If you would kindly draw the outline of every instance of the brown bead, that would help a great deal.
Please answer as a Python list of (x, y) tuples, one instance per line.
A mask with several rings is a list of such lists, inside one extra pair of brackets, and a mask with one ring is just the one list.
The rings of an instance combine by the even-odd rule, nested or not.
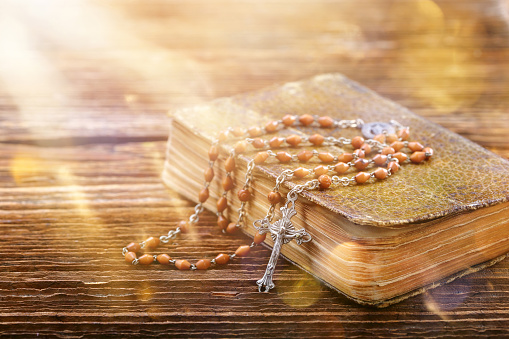
[(360, 172), (354, 177), (356, 182), (360, 184), (364, 183), (368, 181), (370, 177), (370, 174), (365, 172)]
[(180, 270), (189, 270), (191, 268), (191, 264), (186, 260), (176, 260), (175, 262), (175, 266)]
[(222, 186), (224, 190), (224, 191), (228, 191), (232, 189), (234, 184), (233, 185), (233, 181), (231, 177), (232, 176), (225, 176), (222, 180)]
[(294, 124), (296, 120), (296, 117), (292, 115), (285, 115), (282, 119), (283, 124), (286, 126), (290, 126)]
[(318, 154), (318, 158), (322, 161), (327, 163), (330, 162), (334, 161), (334, 156), (332, 154), (325, 152)]
[(211, 161), (215, 161), (218, 157), (219, 153), (219, 149), (217, 145), (212, 145), (214, 146), (211, 146), (208, 152), (209, 160)]
[(336, 164), (334, 168), (334, 169), (338, 174), (342, 174), (346, 172), (350, 167), (348, 164), (341, 162), (337, 164)]
[(271, 191), (268, 195), (268, 199), (269, 203), (274, 205), (279, 203), (281, 200), (281, 195), (279, 192)]
[(317, 165), (313, 170), (315, 175), (320, 176), (324, 174), (327, 174), (329, 170), (328, 169), (327, 167), (322, 165)]
[(183, 233), (188, 233), (190, 230), (191, 226), (188, 221), (182, 220), (176, 226), (181, 229), (179, 230)]
[(222, 265), (228, 263), (230, 259), (229, 255), (222, 253), (218, 255), (214, 259), (216, 263)]
[(238, 226), (237, 228), (236, 223), (229, 223), (226, 229), (226, 232), (229, 234), (235, 234), (237, 232)]
[(209, 182), (213, 180), (215, 174), (213, 168), (211, 167), (207, 167), (204, 171), (204, 177), (206, 182)]
[(409, 142), (408, 144), (408, 148), (412, 151), (414, 152), (421, 151), (424, 149), (424, 146), (418, 142)]
[(282, 151), (277, 153), (276, 154), (276, 158), (282, 163), (287, 163), (291, 161), (292, 159), (291, 155), (287, 152)]
[(269, 146), (272, 148), (276, 148), (280, 146), (285, 140), (285, 138), (279, 137), (274, 137), (269, 140)]
[(308, 150), (304, 150), (300, 152), (297, 155), (298, 160), (302, 162), (306, 162), (310, 160), (313, 156), (313, 152)]
[(386, 143), (389, 144), (390, 144), (398, 140), (398, 136), (395, 134), (388, 134), (386, 137)]
[(255, 126), (248, 128), (248, 132), (251, 137), (256, 137), (262, 135), (263, 133), (261, 129), (261, 128)]
[(338, 160), (339, 162), (343, 162), (347, 163), (353, 160), (353, 155), (350, 153), (343, 153), (338, 156)]
[(366, 168), (370, 163), (367, 159), (359, 158), (354, 163), (354, 165), (357, 169), (362, 170)]
[(227, 200), (227, 198), (223, 196), (224, 197), (219, 198), (216, 203), (218, 212), (222, 212), (226, 209), (228, 205)]
[(245, 141), (240, 141), (238, 142), (237, 142), (234, 148), (236, 154), (240, 154), (246, 151), (247, 146), (247, 142)]
[(410, 156), (410, 160), (414, 163), (419, 163), (425, 160), (426, 156), (425, 157), (425, 152), (423, 152), (417, 151), (419, 152), (415, 152)]
[(126, 249), (130, 252), (138, 253), (141, 249), (141, 245), (139, 243), (135, 242), (132, 242), (126, 246)]
[(374, 172), (374, 174), (376, 178), (381, 180), (385, 179), (388, 175), (388, 171), (384, 168), (377, 168)]
[(401, 141), (396, 141), (392, 143), (391, 142), (391, 147), (397, 152), (398, 152), (404, 147), (404, 143)]
[(387, 157), (386, 155), (378, 154), (375, 156), (374, 156), (372, 160), (373, 160), (375, 164), (379, 166), (383, 166), (387, 161)]
[(160, 264), (164, 265), (168, 265), (170, 263), (171, 257), (167, 254), (160, 254), (158, 255), (157, 255), (156, 259)]
[(130, 251), (125, 254), (125, 261), (129, 263), (132, 263), (137, 257), (135, 252), (130, 252)]
[(365, 158), (365, 153), (364, 151), (360, 149), (356, 149), (353, 153), (353, 154), (357, 155), (358, 158)]
[(157, 247), (160, 243), (160, 239), (156, 237), (150, 237), (145, 240), (145, 246), (146, 248), (150, 248), (152, 249)]
[(427, 158), (431, 157), (434, 153), (433, 149), (429, 147), (427, 147), (422, 150), (425, 152), (426, 158)]
[(209, 192), (208, 188), (204, 188), (200, 191), (199, 196), (199, 201), (202, 203), (206, 202), (209, 197)]
[(301, 167), (298, 168), (294, 170), (294, 174), (297, 178), (301, 178), (305, 177), (311, 173), (311, 171), (305, 168)]
[(302, 140), (302, 138), (298, 135), (293, 134), (286, 138), (286, 141), (289, 145), (294, 146), (294, 147), (299, 145)]
[(407, 161), (408, 156), (404, 153), (400, 152), (398, 152), (394, 154), (393, 153), (392, 157), (398, 159), (398, 160), (400, 164), (403, 163), (406, 159)]
[(240, 246), (235, 252), (235, 255), (239, 257), (243, 257), (248, 255), (250, 251), (250, 246), (248, 245), (242, 245), (244, 246)]
[(254, 236), (253, 242), (256, 244), (259, 244), (263, 242), (266, 238), (267, 233), (261, 234), (258, 232), (256, 232)]
[(276, 121), (270, 121), (265, 125), (265, 129), (267, 133), (272, 133), (276, 131), (278, 126), (278, 122)]
[(299, 121), (302, 125), (307, 126), (313, 123), (314, 119), (312, 115), (306, 114), (299, 116)]
[(246, 130), (244, 128), (240, 127), (236, 127), (235, 129), (234, 127), (233, 133), (236, 137), (240, 137), (245, 135), (246, 134)]
[(259, 152), (254, 158), (254, 163), (258, 165), (263, 163), (267, 160), (269, 156), (267, 152)]
[(251, 198), (251, 194), (249, 190), (245, 189), (240, 189), (237, 194), (240, 201), (245, 202), (250, 200)]
[(323, 175), (321, 175), (318, 179), (320, 188), (324, 189), (329, 188), (332, 182), (331, 177), (325, 174)]
[(364, 151), (366, 155), (370, 153), (372, 149), (370, 145), (366, 143), (365, 143), (359, 148)]
[(383, 155), (394, 154), (395, 152), (396, 151), (392, 148), (393, 147), (387, 146), (383, 148), (381, 154)]
[(234, 157), (230, 156), (225, 161), (224, 166), (226, 171), (228, 172), (232, 172), (235, 168), (235, 166), (236, 166)]
[(229, 220), (225, 217), (222, 215), (220, 215), (217, 220), (217, 224), (218, 226), (221, 230), (226, 229), (229, 223)]
[(388, 171), (390, 168), (391, 172), (391, 173), (395, 173), (396, 172), (399, 170), (400, 166), (397, 162), (393, 161), (389, 162), (389, 163), (387, 167)]
[(143, 265), (147, 265), (151, 264), (154, 260), (154, 258), (153, 256), (148, 254), (144, 254), (138, 258), (139, 263)]
[(208, 269), (211, 265), (211, 263), (209, 259), (201, 259), (195, 265), (198, 270), (204, 270)]
[(380, 142), (381, 143), (385, 143), (386, 141), (386, 136), (383, 134), (379, 134), (372, 138), (375, 140)]
[(225, 131), (223, 131), (218, 134), (218, 140), (221, 142), (225, 141), (228, 137), (229, 131), (227, 130)]
[(364, 138), (360, 136), (357, 136), (353, 138), (352, 137), (351, 144), (355, 149), (359, 149), (364, 143)]
[(409, 130), (406, 128), (399, 130), (397, 134), (399, 138), (403, 141), (407, 140), (409, 136)]
[(319, 120), (317, 120), (321, 127), (325, 127), (324, 128), (333, 126), (334, 122), (334, 121), (331, 117), (327, 116), (322, 116), (317, 119)]
[(320, 146), (324, 141), (325, 140), (324, 136), (323, 136), (319, 134), (314, 134), (308, 138), (309, 142), (316, 146)]
[(260, 138), (255, 138), (252, 143), (253, 147), (256, 148), (263, 148), (265, 145), (264, 141)]

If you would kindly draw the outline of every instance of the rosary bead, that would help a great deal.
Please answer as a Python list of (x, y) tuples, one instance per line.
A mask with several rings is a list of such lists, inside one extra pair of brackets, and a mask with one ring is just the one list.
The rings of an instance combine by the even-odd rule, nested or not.
[(374, 174), (376, 178), (381, 180), (387, 178), (388, 174), (388, 171), (384, 168), (377, 168), (374, 172)]
[(397, 152), (398, 152), (404, 147), (404, 143), (401, 141), (396, 141), (392, 143), (391, 144), (390, 146)]
[(180, 270), (189, 270), (191, 266), (191, 264), (186, 260), (176, 260), (175, 262), (175, 266)]
[(214, 259), (217, 264), (223, 265), (229, 262), (230, 258), (227, 254), (222, 253), (218, 255)]
[(299, 121), (302, 125), (307, 126), (313, 123), (314, 119), (312, 115), (306, 114), (299, 116)]
[(398, 171), (400, 167), (400, 166), (397, 162), (393, 161), (391, 161), (386, 168), (391, 170), (391, 173), (394, 173)]
[(408, 157), (405, 153), (399, 152), (398, 152), (394, 154), (393, 153), (392, 157), (398, 159), (398, 161), (400, 164), (404, 162), (404, 161), (408, 159)]
[(269, 146), (273, 148), (277, 148), (284, 142), (285, 138), (279, 137), (274, 137), (269, 140)]
[(338, 174), (342, 174), (346, 172), (350, 167), (348, 164), (341, 162), (337, 164), (336, 164), (334, 168), (334, 169)]
[(227, 130), (225, 131), (220, 132), (218, 136), (218, 140), (221, 142), (223, 142), (228, 138), (228, 134), (229, 132)]
[(376, 154), (378, 155), (374, 156), (372, 160), (373, 160), (375, 164), (379, 166), (383, 166), (387, 161), (387, 156), (382, 154)]
[(422, 150), (425, 152), (426, 158), (428, 158), (432, 156), (434, 152), (432, 148), (428, 147), (427, 147)]
[(137, 258), (135, 257), (137, 257), (135, 252), (132, 252), (130, 251), (125, 254), (125, 261), (129, 263), (133, 263), (131, 262)]
[(299, 135), (293, 134), (286, 138), (286, 141), (289, 145), (294, 146), (294, 147), (299, 145), (302, 139)]
[(199, 201), (202, 203), (206, 202), (209, 197), (209, 192), (208, 188), (204, 188), (200, 191), (199, 196)]
[(329, 188), (332, 182), (331, 177), (325, 174), (322, 174), (318, 179), (320, 188), (324, 189)]
[(226, 232), (229, 234), (233, 234), (237, 232), (238, 226), (237, 228), (236, 223), (229, 223), (226, 229)]
[(136, 253), (140, 251), (141, 250), (141, 246), (140, 244), (135, 242), (131, 242), (131, 243), (126, 246), (126, 247), (129, 252), (133, 252)]
[(217, 220), (217, 224), (221, 230), (222, 230), (226, 229), (229, 223), (228, 219), (226, 218), (222, 215), (220, 215)]
[(160, 241), (160, 239), (156, 237), (150, 237), (145, 240), (145, 247), (153, 249), (157, 247), (159, 245)]
[(256, 138), (254, 139), (252, 144), (254, 148), (263, 148), (265, 145), (264, 141), (260, 138)]
[(319, 134), (314, 134), (308, 138), (309, 142), (316, 146), (320, 146), (324, 141), (325, 140), (324, 136), (323, 136)]
[(394, 154), (395, 152), (396, 151), (392, 148), (393, 147), (387, 146), (383, 148), (381, 154), (383, 155)]
[(359, 148), (364, 151), (365, 154), (367, 154), (371, 153), (371, 146), (369, 144), (365, 143)]
[(294, 170), (294, 174), (297, 178), (301, 178), (305, 177), (310, 174), (311, 171), (305, 168), (301, 167), (298, 168)]
[(365, 153), (364, 151), (360, 149), (356, 149), (353, 153), (353, 154), (357, 155), (358, 158), (365, 158)]
[(408, 144), (408, 148), (412, 151), (414, 152), (421, 151), (424, 149), (424, 146), (418, 142), (409, 142)]
[(373, 136), (373, 140), (375, 140), (383, 144), (386, 142), (386, 136), (383, 134), (379, 134), (374, 137)]
[(357, 136), (353, 138), (352, 137), (351, 144), (355, 149), (359, 149), (364, 143), (365, 139), (360, 136)]
[(259, 152), (254, 158), (254, 163), (258, 165), (263, 163), (267, 160), (269, 156), (267, 152)]
[(235, 251), (235, 255), (238, 257), (243, 257), (248, 255), (250, 251), (250, 246), (248, 245), (245, 245), (241, 246)]
[(224, 165), (227, 172), (232, 172), (235, 168), (235, 161), (234, 157), (230, 156), (225, 161)]
[(302, 162), (306, 162), (310, 160), (313, 156), (313, 152), (308, 150), (304, 150), (300, 152), (297, 155), (298, 160)]
[(211, 161), (215, 161), (218, 157), (219, 153), (219, 149), (218, 146), (214, 145), (212, 146), (211, 146), (208, 152), (209, 160)]
[(269, 203), (273, 205), (277, 204), (281, 202), (281, 198), (282, 198), (280, 193), (279, 192), (271, 191), (268, 195), (268, 199)]
[(354, 177), (356, 182), (360, 184), (364, 183), (368, 181), (370, 177), (370, 174), (365, 172), (360, 172)]
[(251, 198), (251, 194), (249, 190), (245, 189), (240, 189), (237, 194), (240, 201), (245, 202), (250, 200)]
[(408, 128), (404, 128), (400, 130), (399, 130), (397, 134), (399, 138), (403, 141), (407, 140), (409, 136), (409, 132)]
[(366, 168), (370, 163), (367, 159), (359, 158), (354, 163), (354, 165), (357, 169), (362, 170)]
[(266, 238), (267, 233), (265, 233), (261, 234), (257, 231), (254, 236), (253, 242), (256, 244), (259, 244), (263, 242)]
[(334, 121), (331, 117), (327, 116), (322, 116), (318, 118), (318, 123), (319, 123), (321, 127), (325, 128), (333, 126), (334, 122)]
[(390, 144), (398, 140), (398, 136), (395, 134), (389, 134), (386, 136), (386, 140), (387, 144)]
[(196, 264), (196, 268), (199, 270), (205, 270), (209, 268), (211, 264), (210, 260), (208, 259), (200, 259)]
[(156, 259), (160, 264), (164, 265), (168, 265), (170, 263), (171, 257), (167, 254), (160, 254), (158, 255), (157, 255)]
[(217, 208), (218, 212), (223, 212), (227, 207), (227, 199), (226, 197), (222, 197), (217, 200)]
[(283, 124), (286, 126), (290, 126), (294, 124), (296, 120), (296, 117), (292, 115), (285, 115), (282, 119)]
[(228, 191), (232, 189), (233, 187), (233, 181), (231, 177), (232, 176), (225, 176), (222, 181), (222, 184), (224, 191)]
[(292, 159), (291, 155), (287, 152), (281, 151), (276, 154), (276, 158), (282, 163), (287, 163), (291, 161)]
[(270, 121), (265, 125), (265, 129), (267, 133), (272, 133), (276, 131), (278, 126), (278, 122), (276, 121)]
[(213, 168), (211, 167), (207, 167), (204, 171), (204, 177), (206, 182), (209, 182), (213, 180), (215, 174)]
[(247, 142), (245, 141), (240, 141), (238, 142), (237, 142), (234, 148), (236, 154), (240, 154), (246, 151), (247, 146)]
[(257, 137), (263, 134), (261, 128), (254, 126), (248, 129), (248, 131), (249, 135), (252, 137)]
[(334, 161), (334, 156), (332, 154), (325, 152), (318, 154), (318, 158), (322, 161), (327, 163), (330, 162)]
[(181, 233), (188, 233), (190, 229), (190, 225), (188, 221), (182, 220), (177, 225), (178, 228), (180, 228)]
[(353, 160), (353, 155), (350, 153), (343, 153), (338, 156), (338, 161), (341, 162), (347, 163)]
[(236, 137), (240, 137), (245, 135), (246, 134), (246, 130), (245, 129), (240, 127), (237, 127), (233, 129), (233, 133)]
[(139, 263), (143, 265), (149, 265), (154, 261), (154, 257), (152, 255), (146, 254), (144, 254), (138, 258)]
[(417, 151), (418, 152), (414, 152), (410, 157), (410, 160), (414, 163), (419, 163), (425, 160), (426, 156), (425, 157), (425, 152)]
[(328, 169), (327, 167), (322, 165), (318, 165), (313, 169), (314, 173), (316, 176), (320, 176), (324, 174), (328, 173)]

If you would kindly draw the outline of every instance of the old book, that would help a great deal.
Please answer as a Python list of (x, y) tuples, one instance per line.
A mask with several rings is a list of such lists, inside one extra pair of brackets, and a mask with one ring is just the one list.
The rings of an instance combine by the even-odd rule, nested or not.
[[(396, 120), (404, 126), (410, 126), (411, 138), (433, 148), (436, 154), (425, 163), (404, 165), (396, 174), (385, 180), (322, 191), (303, 192), (296, 204), (298, 214), (292, 220), (296, 228), (305, 228), (314, 240), (299, 246), (293, 241), (282, 247), (282, 255), (341, 293), (362, 304), (383, 307), (501, 261), (509, 250), (509, 162), (466, 139), (428, 121), (397, 104), (380, 96), (339, 74), (325, 74), (300, 82), (294, 82), (228, 98), (218, 99), (208, 104), (173, 112), (163, 179), (166, 185), (194, 201), (203, 185), (203, 170), (208, 164), (207, 152), (217, 133), (231, 126), (257, 126), (289, 114), (313, 114), (341, 119), (362, 119), (367, 122)], [(283, 165), (274, 160), (254, 169), (253, 197), (248, 206), (247, 226), (242, 229), (252, 236), (255, 232), (252, 222), (263, 217), (268, 209), (267, 195), (273, 188), (276, 178), (284, 169), (302, 166), (297, 163)], [(254, 150), (239, 156), (234, 177), (236, 188), (229, 196), (230, 207), (227, 214), (235, 220), (240, 201), (233, 194), (242, 186), (247, 162), (258, 152)], [(277, 133), (310, 135), (317, 132), (332, 136), (350, 138), (360, 134), (358, 129), (321, 129), (317, 127), (302, 127), (283, 130)], [(220, 160), (215, 166), (216, 178), (210, 186), (211, 196), (204, 206), (215, 213), (217, 199), (222, 192), (220, 180), (225, 174)], [(306, 180), (293, 180), (283, 184), (283, 193)], [(325, 150), (340, 152), (337, 146), (327, 146)], [(312, 168), (318, 163), (312, 162), (303, 167)], [(266, 242), (272, 247), (272, 240), (268, 236)], [(289, 153), (297, 153), (289, 147)]]

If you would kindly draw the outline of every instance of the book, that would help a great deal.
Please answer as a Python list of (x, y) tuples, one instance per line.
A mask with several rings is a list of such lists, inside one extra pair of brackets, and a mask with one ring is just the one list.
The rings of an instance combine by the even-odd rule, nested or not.
[[(435, 153), (431, 159), (420, 164), (405, 164), (398, 172), (386, 179), (367, 184), (301, 192), (296, 205), (297, 215), (291, 220), (297, 229), (304, 228), (314, 239), (300, 246), (293, 241), (281, 247), (282, 255), (332, 288), (361, 304), (384, 307), (493, 264), (503, 259), (509, 251), (509, 162), (474, 143), (413, 113), (400, 105), (383, 97), (340, 74), (323, 74), (304, 81), (293, 82), (227, 98), (173, 112), (165, 164), (162, 176), (165, 185), (196, 202), (204, 181), (203, 170), (208, 164), (208, 149), (219, 133), (229, 127), (261, 126), (268, 121), (280, 119), (285, 115), (313, 114), (341, 119), (361, 119), (365, 122), (388, 122), (393, 119), (410, 128), (410, 138), (434, 149)], [(273, 188), (277, 177), (284, 169), (302, 167), (313, 168), (318, 162), (282, 164), (276, 161), (269, 161), (253, 169), (252, 200), (247, 205), (247, 221), (243, 231), (252, 236), (256, 231), (251, 223), (266, 216), (268, 206), (267, 195)], [(238, 156), (234, 174), (235, 190), (228, 195), (229, 208), (225, 215), (234, 220), (241, 201), (235, 197), (237, 190), (242, 187), (247, 164), (259, 151), (253, 149)], [(361, 132), (354, 128), (295, 127), (278, 131), (278, 135), (319, 133), (326, 136), (353, 138)], [(216, 213), (216, 202), (222, 193), (221, 179), (226, 175), (221, 158), (214, 167), (216, 177), (210, 184), (210, 197), (203, 206)], [(295, 185), (307, 181), (301, 179), (284, 182), (280, 189), (283, 196)], [(339, 146), (326, 146), (321, 149), (339, 154), (342, 150)], [(288, 146), (287, 151), (295, 155), (297, 150)], [(272, 240), (267, 236), (266, 243), (272, 247)]]

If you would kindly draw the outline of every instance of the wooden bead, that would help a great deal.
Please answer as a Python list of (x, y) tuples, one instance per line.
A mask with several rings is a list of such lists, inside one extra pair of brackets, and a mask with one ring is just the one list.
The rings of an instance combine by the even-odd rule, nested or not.
[(245, 245), (241, 246), (235, 251), (235, 255), (238, 257), (243, 257), (248, 255), (250, 251), (250, 246), (248, 245)]
[(251, 194), (249, 190), (245, 189), (240, 189), (237, 194), (240, 201), (245, 202), (250, 200), (251, 198)]
[(218, 140), (221, 142), (223, 142), (228, 138), (229, 132), (228, 130), (224, 131), (223, 131), (218, 134)]
[(336, 164), (334, 168), (334, 169), (338, 174), (342, 174), (346, 172), (351, 167), (346, 163), (341, 162), (337, 164)]
[(198, 270), (204, 270), (208, 269), (211, 265), (211, 263), (209, 259), (201, 259), (195, 265)]
[(126, 249), (130, 252), (138, 253), (141, 249), (141, 245), (139, 243), (135, 242), (132, 242), (126, 246)]
[(387, 161), (387, 157), (386, 155), (378, 154), (375, 156), (374, 156), (372, 160), (373, 160), (375, 164), (379, 166), (383, 166)]
[(354, 154), (358, 157), (356, 158), (365, 158), (365, 153), (364, 151), (360, 149), (356, 149), (353, 153)]
[(375, 177), (378, 179), (382, 180), (388, 177), (388, 171), (384, 168), (377, 168), (374, 172)]
[(154, 257), (153, 256), (148, 254), (144, 254), (138, 258), (138, 262), (143, 265), (149, 265), (154, 261)]
[(127, 252), (125, 255), (125, 261), (129, 263), (132, 263), (137, 257), (135, 252)]
[(259, 244), (263, 242), (266, 238), (267, 233), (261, 234), (257, 231), (254, 236), (253, 242), (256, 244)]
[(207, 167), (204, 171), (204, 178), (206, 182), (209, 182), (213, 180), (215, 174), (213, 168), (211, 167)]
[(214, 161), (218, 158), (219, 154), (219, 150), (218, 146), (214, 145), (212, 146), (211, 146), (208, 152), (209, 159), (210, 161)]
[(215, 260), (216, 264), (218, 264), (222, 265), (228, 263), (230, 259), (229, 255), (222, 253), (218, 255), (217, 255), (214, 260)]
[(384, 144), (386, 141), (386, 136), (383, 134), (379, 134), (374, 137), (373, 136), (373, 140), (379, 141), (380, 143)]
[(306, 114), (299, 116), (299, 121), (302, 125), (307, 126), (313, 123), (314, 119), (312, 115)]
[(177, 225), (178, 228), (180, 228), (180, 231), (183, 233), (188, 233), (190, 230), (191, 226), (188, 221), (182, 220)]
[(236, 223), (229, 223), (226, 229), (226, 232), (229, 234), (235, 234), (237, 232), (238, 228), (236, 225)]
[(323, 175), (321, 175), (318, 179), (320, 188), (324, 189), (329, 188), (332, 182), (331, 177), (325, 174)]
[(425, 152), (426, 158), (427, 158), (431, 157), (434, 153), (433, 149), (429, 147), (426, 147), (422, 150)]
[(231, 156), (227, 158), (224, 164), (225, 169), (227, 172), (231, 172), (235, 169), (235, 165), (236, 166), (234, 157)]
[(352, 137), (351, 144), (355, 149), (359, 149), (364, 143), (364, 138), (360, 136), (357, 136), (353, 138)]
[(227, 199), (226, 197), (222, 197), (218, 199), (216, 204), (218, 212), (222, 212), (226, 209), (228, 205), (227, 203)]
[(298, 168), (294, 170), (294, 174), (297, 178), (301, 178), (305, 177), (311, 173), (311, 171), (305, 168), (301, 167)]
[(270, 121), (265, 125), (265, 129), (267, 133), (272, 133), (276, 131), (278, 126), (278, 122), (276, 121)]
[(191, 268), (191, 264), (186, 260), (176, 260), (175, 263), (176, 268), (180, 270), (189, 270)]
[(253, 147), (256, 148), (263, 148), (265, 145), (264, 141), (260, 138), (255, 138), (252, 143)]
[(289, 145), (294, 146), (294, 147), (299, 145), (302, 140), (302, 138), (298, 135), (294, 134), (289, 136), (286, 138), (286, 141)]
[(202, 203), (206, 202), (209, 197), (209, 192), (208, 188), (204, 188), (200, 191), (199, 196), (199, 201)]
[(237, 142), (234, 148), (236, 154), (240, 154), (246, 151), (247, 147), (247, 142), (245, 141), (240, 141), (238, 142)]
[(313, 156), (313, 152), (308, 150), (304, 150), (300, 152), (297, 155), (298, 160), (302, 162), (306, 162), (310, 160)]
[(308, 138), (309, 142), (316, 146), (318, 146), (322, 145), (325, 139), (324, 136), (323, 136), (319, 134), (314, 134)]
[(424, 149), (424, 146), (418, 142), (409, 142), (408, 144), (408, 148), (412, 151), (414, 152), (421, 151)]
[(387, 144), (390, 144), (398, 140), (398, 136), (395, 134), (389, 134), (386, 136), (386, 140)]
[(350, 153), (343, 153), (338, 156), (338, 161), (341, 162), (347, 163), (353, 160), (353, 155)]
[(155, 248), (160, 244), (160, 239), (156, 237), (149, 237), (144, 241), (145, 243), (145, 247), (148, 248), (154, 249)]
[(279, 192), (271, 191), (268, 195), (268, 199), (269, 203), (274, 205), (280, 203), (282, 198), (280, 193)]
[(286, 126), (290, 126), (294, 124), (296, 120), (296, 117), (292, 115), (285, 115), (282, 119), (283, 124)]
[(413, 152), (415, 153), (411, 154), (410, 159), (413, 163), (419, 163), (425, 160), (426, 156), (425, 157), (425, 152), (423, 152), (417, 151), (419, 152)]
[(325, 128), (330, 127), (332, 127), (334, 123), (334, 121), (331, 117), (327, 116), (322, 116), (318, 118), (318, 123), (319, 123), (321, 127)]
[(231, 177), (232, 176), (225, 176), (222, 180), (222, 186), (224, 190), (224, 191), (228, 191), (232, 189), (234, 184), (233, 185), (233, 181)]
[(407, 140), (409, 136), (409, 132), (408, 128), (404, 128), (404, 129), (399, 130), (397, 134), (399, 138), (403, 141)]
[(390, 146), (397, 152), (398, 152), (404, 147), (404, 143), (401, 141), (396, 141), (390, 144)]
[(248, 128), (248, 134), (252, 137), (256, 137), (262, 135), (263, 133), (261, 129), (261, 128), (255, 126)]
[(226, 229), (229, 223), (229, 220), (225, 217), (222, 215), (220, 215), (217, 220), (217, 223), (218, 227), (222, 230)]
[(404, 153), (400, 152), (398, 152), (394, 154), (393, 153), (392, 157), (398, 159), (398, 161), (400, 164), (407, 160), (408, 156)]
[(267, 160), (269, 156), (267, 152), (259, 152), (254, 158), (254, 160), (255, 164), (259, 165), (263, 163)]
[(316, 176), (320, 176), (324, 174), (327, 174), (329, 170), (328, 169), (327, 167), (322, 165), (317, 165), (313, 170), (313, 171)]
[(365, 143), (360, 147), (361, 151), (362, 149), (366, 155), (370, 153), (372, 149), (370, 145), (366, 143)]
[(370, 163), (367, 159), (360, 158), (356, 160), (355, 159), (354, 165), (357, 169), (362, 170), (366, 168)]
[(168, 265), (170, 263), (171, 257), (167, 254), (158, 254), (156, 258), (157, 262), (158, 262), (163, 265)]
[(332, 154), (325, 152), (318, 154), (318, 158), (322, 161), (327, 163), (330, 162), (334, 161), (334, 156)]
[(277, 153), (276, 154), (276, 158), (282, 163), (287, 163), (291, 161), (292, 159), (291, 155), (287, 152), (282, 151)]
[(370, 174), (365, 172), (360, 172), (354, 177), (356, 182), (360, 184), (364, 183), (368, 181), (370, 177)]
[(280, 146), (285, 140), (285, 138), (279, 137), (274, 137), (269, 140), (269, 145), (271, 148), (275, 148), (280, 147)]
[(394, 154), (395, 152), (396, 151), (392, 148), (393, 147), (387, 146), (383, 148), (381, 154), (383, 155)]
[(246, 130), (244, 128), (240, 127), (237, 127), (232, 130), (234, 131), (232, 131), (235, 136), (238, 137), (244, 136), (246, 134)]
[(390, 168), (391, 172), (391, 173), (395, 173), (396, 172), (399, 170), (400, 166), (397, 162), (393, 161), (389, 162), (389, 163), (387, 167), (388, 171)]

